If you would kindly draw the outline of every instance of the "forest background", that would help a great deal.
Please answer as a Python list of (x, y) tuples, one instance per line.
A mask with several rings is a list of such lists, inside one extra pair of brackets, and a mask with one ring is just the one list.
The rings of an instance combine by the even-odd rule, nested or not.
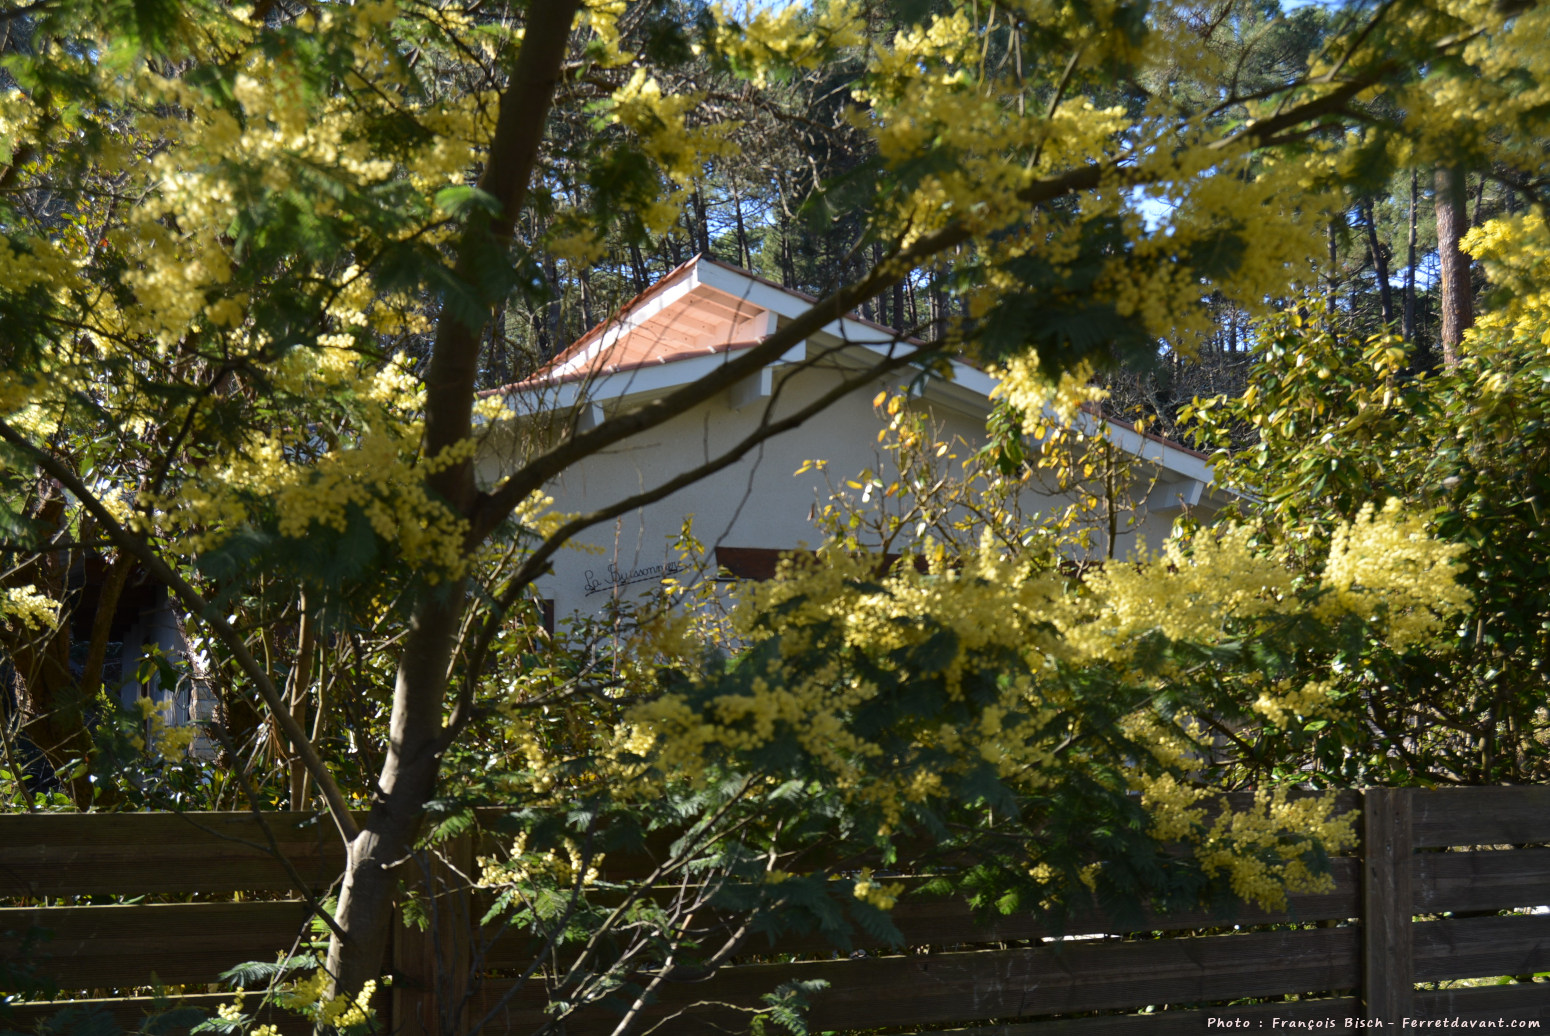
[[(0, 10), (0, 437), (4, 448), (3, 645), (12, 690), (4, 743), (9, 808), (319, 807), (351, 857), (338, 897), (317, 906), (331, 937), (311, 979), (281, 971), (290, 1000), (326, 1025), (364, 1026), (407, 856), (466, 827), (474, 805), (501, 805), (513, 848), (480, 876), (535, 939), (534, 974), (560, 943), (584, 948), (553, 980), (556, 1013), (618, 1001), (626, 1030), (671, 967), (716, 968), (758, 931), (817, 927), (841, 944), (853, 925), (887, 933), (892, 887), (851, 865), (927, 836), (976, 903), (1061, 918), (1083, 904), (1117, 910), (1308, 888), (1352, 832), (1316, 800), (1291, 807), (1274, 787), (1544, 779), (1547, 574), (1539, 516), (1546, 470), (1545, 124), (1550, 108), (1543, 4), (1403, 1), (1295, 9), (1240, 3), (831, 4), (740, 12), (678, 4), (160, 4), (38, 0)], [(870, 502), (838, 494), (822, 565), (793, 568), (722, 615), (683, 606), (691, 591), (552, 639), (538, 630), (531, 582), (568, 537), (732, 462), (787, 425), (775, 420), (694, 470), (587, 515), (548, 514), (541, 487), (568, 466), (711, 398), (849, 310), (900, 331), (898, 349), (842, 389), (937, 375), (950, 354), (996, 369), (1006, 386), (987, 451), (953, 469), (904, 401), (883, 403), (898, 475)], [(692, 253), (716, 255), (816, 297), (812, 311), (702, 381), (589, 428), (564, 411), (523, 426), (524, 459), (496, 486), (476, 485), (472, 461), (509, 385)], [(1083, 520), (1115, 506), (1115, 451), (1069, 425), (1081, 403), (1220, 453), (1218, 478), (1247, 494), (1237, 524), (1182, 531), (1158, 559), (1076, 570), (1060, 564)], [(145, 584), (173, 595), (190, 655), (149, 661), (170, 684), (204, 682), (221, 704), (204, 731), (172, 728), (150, 702), (125, 712), (105, 693), (115, 600)], [(701, 878), (708, 902), (749, 920), (720, 931), (591, 880), (596, 858), (664, 830), (678, 835), (661, 873)], [(1052, 471), (1077, 501), (1064, 515), (1021, 515), (1018, 487)], [(864, 555), (904, 529), (926, 527), (924, 573)], [(1250, 812), (1212, 811), (1215, 791), (1264, 789)]]

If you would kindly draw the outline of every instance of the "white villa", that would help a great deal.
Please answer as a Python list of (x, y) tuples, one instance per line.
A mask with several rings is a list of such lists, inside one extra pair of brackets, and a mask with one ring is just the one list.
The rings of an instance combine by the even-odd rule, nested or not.
[[(538, 586), (554, 618), (598, 612), (613, 595), (650, 592), (669, 574), (683, 580), (716, 577), (718, 570), (749, 579), (768, 576), (778, 555), (818, 541), (811, 514), (831, 493), (822, 471), (796, 473), (808, 460), (823, 459), (837, 485), (864, 469), (877, 470), (880, 419), (872, 404), (878, 392), (904, 387), (914, 372), (897, 371), (861, 386), (797, 429), (775, 436), (726, 469), (578, 537), (580, 550), (562, 550)], [(516, 427), (558, 413), (566, 427), (589, 428), (611, 415), (698, 379), (808, 309), (813, 299), (714, 260), (698, 256), (672, 272), (551, 361), (536, 377), (501, 390)], [(548, 489), (559, 512), (585, 513), (654, 487), (718, 454), (769, 420), (778, 420), (889, 353), (909, 346), (893, 330), (850, 316), (828, 326), (717, 398), (569, 468)], [(1207, 517), (1226, 501), (1211, 489), (1211, 471), (1203, 455), (1119, 423), (1083, 415), (1089, 431), (1140, 459), (1147, 474), (1145, 501), (1116, 545), (1119, 555), (1132, 549), (1138, 535), (1154, 546), (1165, 540), (1174, 518), (1186, 508)], [(943, 440), (982, 444), (994, 378), (967, 363), (952, 361), (952, 379), (931, 378), (913, 393), (910, 405), (925, 408)], [(688, 515), (705, 554), (688, 565), (672, 547)], [(491, 445), (481, 458), (481, 478), (492, 483), (508, 466), (501, 448)]]

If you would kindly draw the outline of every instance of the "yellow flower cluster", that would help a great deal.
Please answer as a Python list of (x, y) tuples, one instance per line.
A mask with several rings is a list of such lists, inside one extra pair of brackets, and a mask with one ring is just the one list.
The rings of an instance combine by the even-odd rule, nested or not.
[(1286, 787), (1256, 793), (1253, 807), (1243, 811), (1223, 810), (1196, 846), (1196, 855), (1208, 873), (1226, 873), (1234, 892), (1242, 899), (1272, 909), (1284, 906), (1286, 891), (1327, 891), (1334, 886), (1328, 874), (1315, 874), (1309, 867), (1307, 857), (1316, 845), (1331, 853), (1356, 845), (1353, 813), (1335, 814), (1333, 795), (1289, 799)]
[(290, 988), (281, 990), (275, 998), (278, 1005), (313, 1018), (324, 1026), (344, 1031), (366, 1024), (373, 1016), (370, 1001), (376, 994), (377, 982), (369, 979), (355, 996), (342, 994), (328, 999), (327, 993), (331, 984), (330, 976), (325, 969), (318, 967), (308, 978), (297, 981)]
[[(835, 790), (857, 804), (876, 808), (892, 828), (911, 805), (952, 795), (952, 778), (988, 761), (1002, 779), (1027, 792), (1048, 786), (1073, 760), (1062, 743), (1075, 729), (1053, 721), (1076, 702), (1070, 671), (1103, 666), (1142, 686), (1163, 686), (1182, 675), (1157, 658), (1153, 640), (1208, 648), (1233, 643), (1273, 616), (1310, 616), (1330, 623), (1352, 614), (1394, 644), (1435, 633), (1468, 599), (1458, 581), (1457, 548), (1427, 536), (1423, 519), (1390, 506), (1340, 528), (1319, 585), (1301, 586), (1285, 553), (1258, 545), (1249, 527), (1228, 526), (1170, 542), (1160, 557), (1110, 566), (1074, 587), (1056, 572), (1032, 573), (984, 542), (954, 569), (937, 550), (927, 574), (902, 565), (880, 578), (876, 559), (834, 549), (812, 561), (787, 560), (776, 579), (750, 588), (735, 604), (725, 637), (748, 647), (778, 635), (780, 648), (740, 691), (720, 693), (696, 707), (685, 694), (671, 693), (629, 710), (614, 739), (615, 758), (648, 756), (659, 774), (693, 780), (713, 773), (711, 761), (793, 741)], [(1329, 800), (1289, 802), (1282, 793), (1259, 797), (1253, 809), (1207, 821), (1208, 792), (1188, 779), (1210, 747), (1210, 733), (1201, 721), (1143, 704), (1120, 720), (1121, 729), (1152, 758), (1129, 778), (1147, 806), (1157, 837), (1191, 842), (1208, 872), (1224, 874), (1240, 895), (1270, 905), (1287, 890), (1319, 887), (1305, 858), (1315, 843), (1332, 852), (1350, 843), (1349, 820), (1333, 817)], [(908, 678), (938, 678), (948, 694), (963, 702), (964, 681), (989, 659), (1021, 658), (1019, 665), (997, 664), (996, 696), (986, 700), (984, 680), (977, 680), (973, 718), (912, 733), (920, 750), (941, 751), (928, 769), (901, 761), (897, 749), (860, 734), (851, 719), (881, 691), (840, 660), (861, 655), (880, 668), (946, 633), (952, 646), (929, 675), (911, 669)], [(1248, 672), (1233, 685), (1244, 694), (1240, 707), (1276, 724), (1330, 714), (1336, 685), (1327, 678), (1275, 679)], [(647, 628), (640, 650), (693, 669), (696, 648), (664, 623)], [(635, 761), (631, 780), (645, 772)]]
[(1385, 625), (1392, 640), (1400, 647), (1411, 645), (1436, 632), (1444, 621), (1462, 611), (1469, 602), (1468, 592), (1458, 579), (1463, 567), (1459, 559), (1467, 548), (1462, 544), (1442, 542), (1429, 535), (1424, 517), (1404, 514), (1399, 500), (1390, 500), (1379, 513), (1367, 504), (1353, 522), (1336, 528), (1321, 583), (1327, 594), (1319, 613), (1325, 616), (1344, 611)]
[(506, 858), (480, 857), (478, 861), (481, 869), (478, 885), (491, 887), (542, 880), (548, 880), (563, 885), (572, 884), (580, 873), (582, 885), (596, 884), (604, 858), (603, 854), (596, 855), (583, 871), (584, 858), (579, 846), (573, 841), (567, 839), (564, 844), (564, 856), (552, 849), (540, 853), (527, 849), (527, 836), (524, 832), (515, 839)]
[(1295, 717), (1309, 720), (1331, 712), (1333, 683), (1327, 680), (1309, 680), (1300, 684), (1296, 681), (1280, 680), (1267, 687), (1252, 703), (1253, 710), (1278, 726), (1285, 726), (1288, 718)]
[[(664, 94), (659, 83), (642, 68), (637, 68), (628, 81), (613, 93), (611, 119), (633, 131), (646, 152), (677, 185), (685, 187), (702, 174), (706, 159), (728, 152), (728, 135), (734, 127), (731, 123), (709, 124), (691, 128), (686, 117), (703, 99), (691, 94)], [(666, 209), (677, 210), (678, 206), (669, 204), (656, 218), (668, 215)], [(652, 226), (658, 233), (666, 224)]]
[(722, 4), (713, 5), (710, 10), (713, 20), (710, 44), (715, 51), (736, 63), (761, 88), (780, 70), (794, 67), (808, 69), (820, 68), (843, 50), (862, 44), (866, 25), (864, 9), (852, 0), (837, 0), (823, 5), (754, 5), (747, 18), (736, 21)]
[(129, 740), (138, 749), (144, 749), (148, 743), (157, 756), (164, 761), (172, 762), (183, 757), (199, 734), (194, 725), (176, 725), (169, 721), (172, 705), (170, 701), (157, 702), (148, 696), (135, 699), (135, 706), (145, 727), (144, 734), (133, 734)]
[(1169, 540), (1160, 559), (1137, 565), (1111, 564), (1088, 580), (1087, 608), (1077, 608), (1056, 619), (1075, 655), (1095, 660), (1120, 660), (1144, 634), (1156, 632), (1175, 642), (1212, 643), (1226, 635), (1229, 624), (1280, 609), (1292, 587), (1294, 577), (1283, 560), (1255, 549), (1250, 527), (1228, 527), (1219, 531), (1212, 529), (1195, 536), (1187, 551), (1183, 540)]
[(1532, 209), (1521, 215), (1498, 217), (1470, 230), (1464, 240), (1464, 247), (1483, 264), (1492, 282), (1505, 289), (1505, 304), (1483, 313), (1468, 341), (1477, 348), (1499, 336), (1532, 347), (1550, 349), (1550, 232), (1541, 213)]
[(34, 584), (28, 584), (23, 586), (0, 591), (0, 621), (39, 631), (53, 628), (58, 625), (59, 604), (38, 590)]
[(991, 394), (992, 399), (1003, 399), (1023, 413), (1030, 422), (1037, 422), (1051, 413), (1061, 425), (1071, 425), (1084, 404), (1099, 402), (1108, 396), (1107, 390), (1091, 384), (1094, 372), (1091, 364), (1084, 361), (1056, 376), (1040, 370), (1037, 356), (1029, 353), (1013, 357), (990, 371), (997, 380)]
[(901, 883), (880, 884), (872, 879), (872, 868), (864, 868), (856, 880), (853, 889), (853, 894), (855, 898), (880, 910), (887, 911), (892, 909), (903, 892), (905, 886)]
[(233, 1023), (241, 1021), (242, 1017), (242, 1008), (243, 994), (239, 991), (235, 996), (233, 1002), (219, 1005), (216, 1010), (216, 1015), (220, 1020)]

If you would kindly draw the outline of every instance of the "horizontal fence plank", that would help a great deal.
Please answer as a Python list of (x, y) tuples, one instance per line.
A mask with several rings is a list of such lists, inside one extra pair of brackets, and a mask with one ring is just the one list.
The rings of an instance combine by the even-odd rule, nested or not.
[(1528, 975), (1550, 969), (1550, 915), (1516, 915), (1503, 917), (1455, 918), (1412, 924), (1415, 964), (1415, 980), (1419, 982), (1500, 976)]
[(1413, 857), (1415, 910), (1420, 913), (1506, 909), (1550, 904), (1550, 848), (1465, 852), (1420, 853)]
[(1416, 1017), (1429, 1020), (1538, 1020), (1550, 1024), (1550, 983), (1535, 982), (1418, 993), (1416, 997)]
[(1533, 843), (1550, 843), (1550, 786), (1500, 786), (1445, 789), (1418, 789), (1412, 792), (1413, 811), (1413, 841), (1417, 849), (1467, 845), (1521, 845)]
[[(148, 997), (135, 997), (46, 1002), (25, 1002), (11, 1005), (9, 1017), (0, 1016), (0, 1032), (8, 1028), (24, 1032), (33, 1032), (38, 1024), (54, 1017), (63, 1009), (104, 1011), (126, 1030), (136, 1032), (148, 1018), (172, 1008), (194, 1008), (212, 1017), (220, 1005), (233, 1003), (233, 993), (189, 994), (164, 1000)], [(312, 1021), (295, 1013), (270, 1005), (259, 1005), (256, 993), (247, 996), (242, 1008), (258, 1023), (274, 1025), (280, 1036), (313, 1036)], [(187, 1036), (189, 1025), (158, 1028), (158, 1036)], [(387, 993), (380, 992), (372, 999), (380, 1017), (387, 1004)]]
[(274, 961), (277, 952), (290, 950), (310, 915), (306, 904), (294, 901), (253, 902), (0, 909), (0, 933), (15, 932), (15, 937), (0, 937), (0, 958), (16, 956), (20, 940), (33, 927), (52, 933), (52, 937), (35, 943), (30, 957), (41, 975), (67, 990), (218, 982), (220, 973), (237, 964), (254, 960)]
[[(641, 852), (608, 854), (598, 866), (599, 873), (605, 880), (619, 882), (635, 881), (649, 876), (658, 865), (669, 858), (671, 845), (680, 832), (654, 832), (646, 838)], [(971, 857), (941, 859), (935, 841), (923, 838), (900, 838), (894, 844), (897, 859), (929, 859), (941, 864), (964, 864), (976, 862)], [(872, 855), (860, 855), (842, 859), (831, 853), (807, 853), (788, 870), (809, 871), (824, 867), (857, 868), (878, 863)], [(1222, 801), (1233, 811), (1245, 811), (1254, 803), (1256, 792), (1230, 792), (1202, 802), (1203, 814), (1207, 823), (1220, 813)], [(1362, 793), (1354, 791), (1317, 792), (1295, 789), (1288, 792), (1288, 799), (1332, 795), (1336, 815), (1360, 810)], [(511, 839), (485, 830), (478, 851), (483, 855), (503, 855), (509, 848)], [(505, 811), (493, 808), (475, 810), (479, 822), (487, 828), (495, 823)]]
[[(283, 865), (273, 857), (259, 821), (249, 813), (22, 814), (0, 817), (0, 897), (112, 894), (127, 895), (292, 890), (295, 884)], [(309, 813), (271, 813), (264, 816), (281, 851), (312, 889), (326, 888), (343, 873), (344, 847), (331, 821)]]
[[(17, 814), (0, 817), (0, 897), (172, 894), (291, 890), (295, 885), (284, 866), (272, 856), (260, 821), (247, 812)], [(265, 813), (265, 820), (280, 849), (310, 888), (323, 889), (339, 878), (344, 866), (344, 849), (330, 820), (315, 813)], [(608, 856), (601, 869), (609, 880), (633, 880), (647, 875), (666, 854), (673, 837), (669, 832), (650, 836), (642, 853)], [(1339, 811), (1356, 808), (1360, 796), (1343, 791), (1336, 796)], [(480, 851), (497, 853), (506, 839), (487, 833)], [(1253, 799), (1252, 792), (1225, 795), (1234, 808), (1245, 808)], [(477, 810), (481, 822), (494, 823), (502, 810)]]
[[(1359, 915), (1359, 861), (1353, 858), (1331, 859), (1332, 891), (1290, 895), (1285, 910), (1268, 911), (1250, 904), (1239, 904), (1236, 910), (1223, 914), (1204, 909), (1158, 914), (1148, 912), (1140, 923), (1115, 921), (1101, 916), (1075, 916), (1062, 933), (1067, 936), (1115, 935), (1351, 919)], [(984, 915), (972, 909), (964, 899), (950, 896), (910, 894), (907, 890), (889, 914), (903, 937), (902, 945), (943, 947), (1038, 940), (1052, 937), (1055, 933), (1030, 913)], [(525, 932), (501, 932), (493, 925), (486, 933), (485, 968), (498, 971), (525, 968), (538, 945)], [(835, 945), (819, 934), (785, 933), (772, 942), (763, 935), (750, 936), (740, 951), (747, 955), (826, 953), (836, 949)], [(855, 929), (851, 947), (862, 949), (891, 948), (889, 944)], [(920, 886), (926, 879), (898, 879), (907, 888)]]
[[(757, 1007), (761, 996), (790, 981), (824, 980), (831, 986), (813, 996), (809, 1022), (816, 1030), (935, 1024), (978, 1018), (1017, 1018), (1051, 1014), (1350, 989), (1358, 982), (1358, 929), (1340, 928), (1126, 942), (1082, 942), (1015, 950), (895, 956), (797, 964), (749, 965), (724, 969), (708, 981), (666, 984), (646, 1016), (659, 1021), (697, 1004), (696, 1012), (671, 1021), (673, 1033), (715, 1032), (746, 1024), (746, 1016), (715, 1004)], [(535, 982), (516, 996), (501, 1020), (509, 1032), (520, 1032), (545, 1020), (541, 989)], [(566, 1036), (602, 1036), (617, 1022), (618, 1011), (593, 1009), (566, 1020)], [(491, 1004), (511, 987), (491, 982), (479, 998)], [(477, 1004), (471, 1016), (483, 1014)]]
[(1215, 1033), (1236, 1028), (1311, 1028), (1315, 1022), (1321, 1028), (1346, 1029), (1348, 1020), (1360, 1017), (1361, 1003), (1356, 998), (1324, 998), (1312, 1000), (1190, 1010), (1160, 1010), (1150, 1013), (1021, 1022), (920, 1031), (913, 1036), (1172, 1036), (1176, 1034)]

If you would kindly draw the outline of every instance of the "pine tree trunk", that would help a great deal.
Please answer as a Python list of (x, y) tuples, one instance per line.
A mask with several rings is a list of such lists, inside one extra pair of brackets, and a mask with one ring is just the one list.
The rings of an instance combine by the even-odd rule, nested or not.
[(1410, 183), (1408, 218), (1407, 261), (1404, 290), (1403, 333), (1406, 340), (1412, 342), (1416, 341), (1416, 294), (1418, 205), (1419, 185), (1418, 173), (1412, 171)]
[(1363, 203), (1362, 210), (1368, 241), (1368, 245), (1373, 264), (1378, 290), (1383, 324), (1387, 327), (1392, 324), (1394, 319), (1394, 310), (1389, 275), (1388, 261), (1386, 252), (1378, 238), (1375, 222), (1374, 207), (1370, 199)]
[(643, 258), (637, 243), (631, 240), (629, 247), (631, 261), (632, 279), (634, 290), (637, 294), (644, 292), (649, 285), (649, 280)]
[(1333, 218), (1329, 223), (1327, 229), (1327, 239), (1329, 270), (1327, 280), (1326, 302), (1331, 317), (1337, 305), (1337, 294), (1340, 281), (1338, 263), (1338, 242), (1336, 224)]
[(752, 270), (751, 257), (740, 196), (735, 179), (731, 182), (731, 189), (734, 205), (735, 226), (739, 250), (739, 261), (742, 268), (746, 270)]
[(931, 284), (932, 341), (941, 341), (946, 338), (947, 330), (947, 298), (940, 282), (941, 273), (937, 273), (933, 278)]
[(1444, 367), (1453, 368), (1459, 361), (1459, 349), (1464, 331), (1472, 324), (1472, 295), (1469, 260), (1459, 247), (1466, 221), (1464, 177), (1458, 169), (1439, 165), (1435, 171), (1434, 194), (1440, 266), (1441, 311), (1441, 341)]
[(713, 258), (708, 223), (708, 209), (702, 191), (697, 187), (692, 196), (692, 206), (694, 214), (694, 230), (700, 254), (708, 258)]

